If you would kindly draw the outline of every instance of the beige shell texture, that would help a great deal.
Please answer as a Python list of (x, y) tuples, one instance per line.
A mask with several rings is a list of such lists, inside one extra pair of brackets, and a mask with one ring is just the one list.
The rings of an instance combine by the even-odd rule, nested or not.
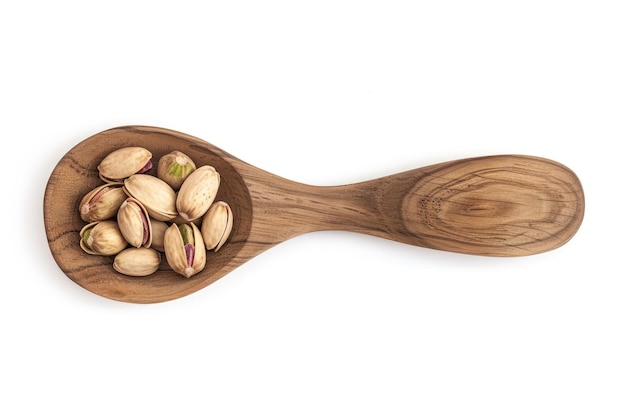
[(80, 216), (83, 221), (88, 223), (98, 221), (108, 220), (116, 216), (117, 211), (123, 202), (127, 197), (123, 190), (123, 183), (105, 183), (93, 189), (82, 198), (80, 204)]
[(169, 224), (163, 221), (156, 220), (152, 218), (150, 222), (152, 230), (151, 233), (152, 241), (150, 247), (155, 249), (160, 252), (165, 252), (164, 245), (164, 239), (165, 231), (169, 228)]
[(117, 254), (129, 245), (122, 235), (117, 223), (111, 219), (99, 222), (93, 222), (84, 226), (79, 233), (80, 239), (80, 247), (87, 253), (93, 255), (99, 255), (108, 256)]
[(176, 209), (176, 193), (169, 185), (162, 180), (154, 176), (147, 174), (135, 174), (124, 180), (124, 190), (130, 196), (141, 202), (148, 212), (151, 218), (163, 221), (170, 221), (178, 215)]
[(218, 251), (227, 240), (232, 230), (233, 224), (233, 215), (230, 207), (225, 201), (219, 201), (212, 204), (208, 211), (203, 218), (201, 227), (201, 231), (207, 250)]
[(220, 181), (220, 176), (213, 166), (205, 165), (198, 168), (189, 175), (180, 188), (176, 200), (176, 209), (181, 217), (186, 221), (191, 222), (201, 217), (206, 213), (213, 202), (219, 189)]
[(145, 207), (137, 200), (129, 196), (122, 204), (119, 209), (117, 216), (117, 220), (120, 231), (129, 244), (134, 247), (150, 247), (152, 242), (152, 227), (149, 215)]
[(148, 150), (142, 147), (132, 146), (117, 149), (103, 158), (97, 168), (101, 179), (106, 182), (119, 182), (132, 175), (137, 173), (151, 161), (152, 153)]
[(135, 276), (139, 277), (143, 276), (147, 276), (157, 271), (161, 261), (161, 256), (159, 252), (151, 248), (139, 247), (141, 248), (127, 248), (116, 255), (113, 262), (113, 267), (116, 271), (128, 276)]

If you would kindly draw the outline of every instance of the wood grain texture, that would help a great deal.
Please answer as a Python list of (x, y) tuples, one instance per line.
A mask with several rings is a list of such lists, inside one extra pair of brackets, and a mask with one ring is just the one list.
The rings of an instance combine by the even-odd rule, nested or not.
[[(584, 196), (580, 181), (571, 170), (557, 162), (536, 157), (516, 155), (497, 155), (441, 163), (355, 184), (325, 187), (297, 183), (250, 165), (204, 141), (186, 134), (161, 128), (144, 126), (127, 126), (104, 131), (80, 142), (61, 159), (51, 174), (44, 194), (44, 222), (49, 245), (55, 261), (71, 280), (90, 291), (111, 299), (139, 303), (161, 302), (182, 297), (203, 288), (267, 249), (301, 234), (324, 230), (342, 230), (367, 234), (427, 248), (475, 255), (498, 256), (516, 256), (536, 254), (560, 247), (572, 238), (582, 222), (584, 211)], [(171, 150), (179, 150), (191, 156), (198, 165), (213, 165), (223, 178), (217, 198), (230, 203), (235, 221), (231, 237), (219, 252), (209, 252), (205, 270), (189, 279), (185, 279), (170, 270), (165, 261), (155, 274), (142, 278), (128, 277), (113, 271), (111, 258), (88, 255), (79, 248), (79, 231), (84, 225), (78, 214), (78, 204), (83, 195), (102, 182), (97, 176), (97, 165), (105, 155), (123, 146), (142, 146), (152, 151), (154, 162)]]

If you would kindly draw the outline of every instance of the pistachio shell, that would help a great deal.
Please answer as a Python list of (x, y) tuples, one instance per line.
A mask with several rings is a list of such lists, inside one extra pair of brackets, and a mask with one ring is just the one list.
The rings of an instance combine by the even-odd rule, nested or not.
[(162, 221), (169, 221), (177, 216), (176, 208), (175, 204), (176, 200), (176, 193), (169, 185), (162, 180), (154, 176), (146, 174), (135, 174), (124, 180), (124, 190), (128, 196), (132, 197), (141, 202), (148, 212), (150, 217)]
[(193, 223), (179, 225), (173, 224), (166, 231), (164, 237), (164, 244), (166, 260), (170, 267), (177, 273), (188, 278), (204, 269), (206, 262), (206, 250), (201, 233), (197, 226)]
[(164, 237), (165, 231), (169, 228), (169, 224), (163, 221), (156, 220), (151, 218), (152, 233), (151, 234), (152, 238), (152, 242), (150, 247), (155, 249), (160, 252), (164, 252)]
[(137, 200), (129, 196), (122, 204), (119, 209), (117, 216), (117, 220), (120, 231), (129, 244), (134, 247), (150, 247), (152, 242), (152, 225), (147, 211), (143, 205)]
[(93, 255), (102, 255), (106, 256), (115, 255), (127, 247), (128, 243), (124, 238), (116, 222), (112, 220), (107, 220), (103, 221), (90, 223), (84, 226), (79, 233), (80, 237), (80, 247), (87, 253)]
[(187, 155), (180, 151), (174, 150), (169, 153), (164, 155), (159, 159), (157, 167), (157, 177), (163, 180), (171, 186), (174, 190), (178, 190), (184, 181), (196, 168), (194, 161)]
[(80, 216), (83, 221), (88, 223), (110, 219), (114, 217), (123, 201), (127, 197), (122, 188), (123, 183), (108, 183), (99, 186), (90, 191), (81, 199), (80, 206)]
[(161, 259), (160, 253), (154, 249), (142, 247), (140, 248), (128, 248), (122, 251), (115, 256), (113, 264), (113, 268), (118, 272), (130, 276), (146, 276), (156, 272), (156, 271), (160, 265)]
[(227, 240), (232, 230), (233, 222), (233, 217), (231, 208), (225, 201), (218, 201), (213, 204), (203, 218), (201, 227), (201, 231), (207, 250), (211, 250), (218, 251)]
[(105, 156), (98, 166), (99, 177), (106, 182), (119, 182), (128, 177), (134, 174), (147, 171), (151, 168), (151, 164), (152, 153), (143, 147), (134, 146), (130, 146), (117, 149)]
[(181, 186), (176, 199), (176, 208), (180, 216), (186, 221), (191, 222), (203, 216), (208, 210), (215, 198), (220, 184), (220, 176), (213, 166), (205, 165), (198, 168), (190, 174)]
[[(186, 220), (179, 215), (170, 221), (173, 223), (175, 223), (179, 225), (190, 222)], [(202, 222), (203, 217), (200, 217), (192, 221), (196, 226), (200, 227)]]

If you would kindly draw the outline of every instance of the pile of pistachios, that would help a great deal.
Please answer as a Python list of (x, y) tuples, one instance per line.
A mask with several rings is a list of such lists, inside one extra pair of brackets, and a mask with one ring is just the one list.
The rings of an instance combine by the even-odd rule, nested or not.
[(233, 217), (231, 207), (225, 201), (215, 201), (220, 182), (220, 174), (210, 165), (197, 166), (189, 156), (175, 149), (158, 160), (155, 174), (153, 168), (153, 153), (142, 147), (130, 146), (117, 149), (103, 158), (97, 168), (102, 184), (84, 195), (79, 205), (80, 218), (87, 224), (80, 231), (80, 246), (87, 254), (113, 257), (113, 268), (119, 273), (130, 276), (147, 276), (159, 270), (163, 254), (171, 269), (187, 279), (205, 268), (208, 251), (218, 251), (228, 239), (233, 227)]

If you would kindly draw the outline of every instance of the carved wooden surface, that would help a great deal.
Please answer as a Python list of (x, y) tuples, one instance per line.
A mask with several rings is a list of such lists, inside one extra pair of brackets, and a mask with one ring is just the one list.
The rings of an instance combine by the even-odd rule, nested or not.
[[(584, 197), (581, 183), (572, 171), (556, 161), (521, 155), (497, 155), (441, 163), (355, 184), (323, 187), (297, 183), (252, 166), (206, 142), (186, 134), (156, 127), (128, 126), (101, 132), (79, 143), (61, 159), (51, 174), (44, 194), (44, 214), (45, 228), (52, 255), (59, 266), (70, 279), (90, 291), (111, 299), (139, 303), (160, 302), (178, 298), (203, 288), (270, 247), (302, 234), (322, 230), (342, 230), (368, 234), (426, 248), (483, 256), (517, 256), (537, 254), (560, 247), (572, 238), (582, 222), (584, 211)], [(223, 179), (216, 199), (227, 201), (233, 210), (234, 224), (230, 239), (219, 252), (207, 254), (207, 267), (188, 280), (171, 271), (164, 260), (157, 273), (141, 278), (128, 277), (113, 271), (111, 258), (88, 255), (79, 248), (79, 231), (84, 225), (78, 214), (78, 204), (83, 195), (101, 183), (96, 168), (100, 160), (110, 152), (124, 146), (142, 146), (152, 151), (154, 162), (170, 150), (179, 150), (191, 156), (198, 166), (206, 164), (214, 166)]]

